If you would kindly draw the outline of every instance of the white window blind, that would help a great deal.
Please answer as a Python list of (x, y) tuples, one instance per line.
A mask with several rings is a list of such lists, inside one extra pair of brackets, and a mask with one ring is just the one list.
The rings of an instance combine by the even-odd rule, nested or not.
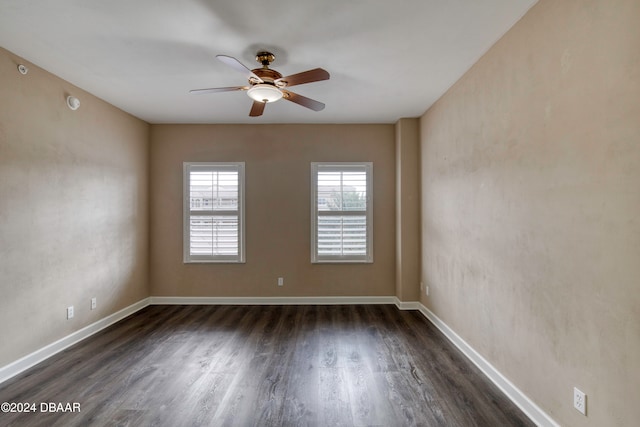
[(184, 167), (184, 262), (244, 262), (244, 163), (197, 163), (185, 162)]
[(312, 262), (372, 262), (372, 163), (312, 163)]

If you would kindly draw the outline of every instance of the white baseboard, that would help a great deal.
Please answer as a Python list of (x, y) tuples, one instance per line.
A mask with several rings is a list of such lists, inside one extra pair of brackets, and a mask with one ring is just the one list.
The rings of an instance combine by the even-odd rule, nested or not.
[(397, 298), (394, 296), (346, 296), (324, 297), (166, 297), (156, 296), (150, 298), (150, 305), (338, 305), (361, 304), (396, 304)]
[(485, 359), (430, 310), (420, 303), (417, 303), (419, 311), (432, 323), (473, 363), (518, 407), (537, 425), (541, 427), (560, 427), (560, 425), (541, 409)]
[(90, 336), (149, 305), (149, 297), (142, 300), (85, 327), (54, 342), (5, 366), (0, 368), (0, 383), (5, 381), (33, 366)]
[(421, 304), (419, 302), (415, 301), (402, 301), (400, 300), (396, 297), (394, 302), (397, 307), (401, 310), (419, 310), (419, 308)]

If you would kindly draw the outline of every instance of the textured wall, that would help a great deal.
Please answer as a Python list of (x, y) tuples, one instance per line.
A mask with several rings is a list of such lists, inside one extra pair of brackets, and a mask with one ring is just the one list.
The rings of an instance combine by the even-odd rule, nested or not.
[(419, 118), (402, 118), (395, 124), (396, 186), (396, 296), (402, 301), (418, 301), (420, 292), (420, 253), (419, 182)]
[[(637, 426), (640, 419), (640, 368), (640, 24), (640, 3), (636, 0), (541, 0), (458, 82), (421, 118), (422, 216), (422, 277), (431, 288), (431, 295), (422, 301), (558, 422), (566, 426)], [(572, 390), (575, 385), (588, 394), (588, 417), (572, 409)]]
[[(395, 188), (394, 125), (154, 125), (151, 129), (151, 270), (151, 293), (155, 296), (384, 296), (395, 295)], [(311, 161), (372, 161), (374, 181), (374, 264), (310, 264), (310, 165)], [(244, 161), (246, 181), (246, 264), (182, 264), (182, 165), (184, 161)], [(276, 287), (277, 277), (284, 277), (284, 287)]]
[[(147, 296), (148, 248), (147, 225), (148, 125), (0, 48), (0, 208), (0, 367), (11, 362)], [(68, 93), (81, 99), (81, 109), (72, 112), (64, 102)], [(21, 75), (16, 68), (18, 63), (25, 63), (31, 69), (27, 75)], [(75, 318), (66, 320), (66, 306), (75, 306)], [(91, 312), (89, 300), (97, 296), (98, 308)]]

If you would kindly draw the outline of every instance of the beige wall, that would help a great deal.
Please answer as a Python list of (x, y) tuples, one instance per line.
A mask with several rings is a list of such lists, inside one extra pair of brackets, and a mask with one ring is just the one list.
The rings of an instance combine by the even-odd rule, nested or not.
[[(563, 426), (637, 426), (640, 414), (640, 280), (640, 24), (640, 3), (636, 0), (541, 0), (442, 98), (421, 118), (422, 214), (422, 277), (432, 289), (422, 301), (545, 411)], [(588, 418), (572, 409), (572, 390), (575, 385), (588, 394)]]
[[(148, 125), (0, 48), (0, 362), (1, 367), (147, 296), (148, 247), (147, 226)], [(82, 100), (78, 111), (69, 110), (64, 102), (68, 93)], [(66, 306), (75, 306), (75, 318), (66, 321)], [(19, 62), (28, 65), (29, 73), (22, 76), (17, 69)], [(98, 308), (90, 312), (90, 300), (97, 296)]]
[(396, 274), (395, 278), (396, 288), (396, 296), (402, 301), (418, 301), (420, 292), (420, 259), (419, 255), (420, 245), (419, 188), (419, 120), (415, 118), (402, 118), (395, 124), (396, 188)]
[[(395, 188), (394, 125), (152, 125), (151, 129), (150, 268), (151, 294), (155, 296), (236, 296), (268, 297), (291, 296), (395, 296)], [(246, 264), (182, 264), (182, 164), (186, 161), (244, 161), (246, 165)], [(311, 161), (372, 161), (374, 181), (374, 264), (310, 264), (310, 165)], [(284, 287), (277, 287), (277, 277), (284, 277)]]

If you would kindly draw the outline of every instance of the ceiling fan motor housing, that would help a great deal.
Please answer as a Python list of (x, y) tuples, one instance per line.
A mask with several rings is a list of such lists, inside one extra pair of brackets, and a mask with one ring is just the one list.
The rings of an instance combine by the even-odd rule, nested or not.
[(247, 94), (255, 101), (267, 103), (276, 101), (282, 98), (284, 94), (278, 89), (287, 85), (286, 82), (282, 82), (274, 83), (283, 76), (278, 72), (267, 67), (275, 59), (275, 55), (269, 52), (259, 52), (256, 57), (256, 60), (261, 63), (264, 67), (251, 70), (254, 75), (259, 77), (262, 81), (258, 81), (253, 77), (248, 78), (251, 86), (248, 90)]
[[(274, 85), (274, 81), (278, 79), (282, 78), (282, 75), (278, 72), (274, 70), (266, 68), (258, 68), (251, 71), (266, 83)], [(254, 81), (254, 79), (250, 78), (248, 83), (255, 84), (260, 82)]]

